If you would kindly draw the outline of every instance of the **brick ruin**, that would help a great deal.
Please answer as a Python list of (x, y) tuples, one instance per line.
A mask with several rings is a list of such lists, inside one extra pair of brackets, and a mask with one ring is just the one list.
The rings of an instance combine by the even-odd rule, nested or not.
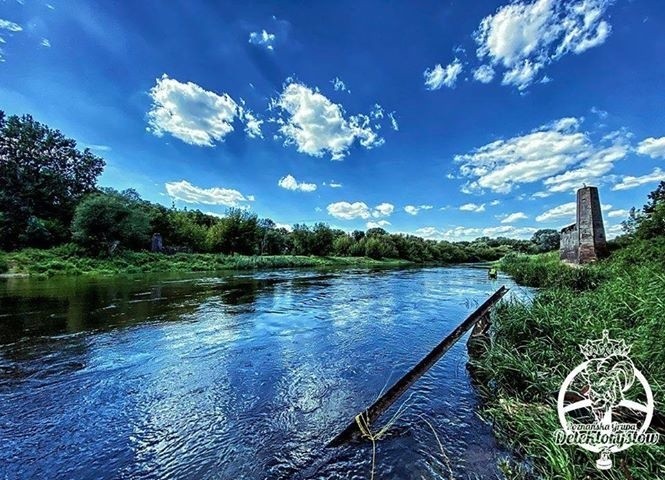
[(560, 233), (560, 256), (561, 260), (577, 264), (589, 263), (603, 257), (607, 254), (607, 247), (601, 209), (598, 191), (597, 187), (589, 187), (585, 186), (577, 191), (576, 214), (576, 223), (563, 228)]

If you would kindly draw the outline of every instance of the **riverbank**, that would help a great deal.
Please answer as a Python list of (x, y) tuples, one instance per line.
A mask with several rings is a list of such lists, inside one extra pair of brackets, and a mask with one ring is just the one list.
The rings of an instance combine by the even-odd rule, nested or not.
[(265, 256), (255, 256), (183, 253), (168, 255), (156, 253), (124, 251), (110, 257), (91, 257), (83, 255), (69, 244), (64, 246), (48, 249), (26, 249), (14, 252), (0, 253), (0, 274), (4, 276), (43, 276), (48, 277), (60, 275), (107, 275), (179, 272), (183, 273), (228, 270), (271, 269), (305, 267), (399, 267), (413, 265), (411, 261), (396, 259), (387, 259), (377, 260), (365, 257), (342, 257), (330, 256), (324, 257), (287, 255)]
[[(524, 464), (506, 464), (502, 466), (509, 479), (520, 479), (538, 477), (568, 479), (595, 478), (599, 473), (594, 466), (597, 456), (574, 446), (560, 446), (554, 442), (553, 433), (559, 426), (556, 407), (556, 396), (563, 381), (570, 371), (584, 360), (578, 347), (589, 339), (601, 338), (603, 329), (608, 329), (611, 338), (623, 339), (632, 346), (630, 358), (651, 384), (658, 412), (665, 394), (665, 348), (662, 341), (665, 337), (665, 304), (662, 299), (665, 288), (665, 238), (661, 237), (646, 241), (636, 241), (612, 254), (610, 258), (588, 266), (573, 268), (558, 261), (556, 254), (508, 256), (500, 263), (500, 268), (521, 284), (542, 288), (531, 303), (508, 302), (497, 309), (490, 346), (474, 364), (486, 382), (484, 415), (494, 423), (499, 436), (519, 454), (529, 460)], [(648, 480), (665, 476), (662, 460), (665, 456), (665, 445), (657, 446), (633, 446), (626, 452), (614, 455), (615, 468), (605, 473), (603, 479), (627, 478)]]

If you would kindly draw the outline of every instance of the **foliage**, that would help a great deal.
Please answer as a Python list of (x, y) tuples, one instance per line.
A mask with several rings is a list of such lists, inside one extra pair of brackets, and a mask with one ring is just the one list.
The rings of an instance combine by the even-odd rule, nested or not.
[(66, 137), (60, 132), (37, 122), (30, 115), (5, 117), (0, 110), (0, 209), (0, 248), (13, 249), (29, 246), (43, 247), (60, 243), (68, 238), (68, 227), (77, 202), (86, 194), (94, 191), (97, 177), (101, 174), (104, 164), (103, 160), (86, 149), (82, 152), (77, 149), (75, 141)]
[(560, 238), (560, 234), (557, 230), (551, 229), (539, 229), (533, 235), (530, 241), (534, 244), (536, 253), (542, 253), (560, 249), (559, 248)]
[(103, 252), (111, 253), (118, 245), (134, 249), (145, 248), (149, 242), (150, 224), (150, 218), (143, 210), (133, 208), (132, 201), (120, 194), (100, 193), (88, 196), (77, 206), (72, 223), (72, 237), (75, 242), (91, 253), (96, 254)]
[(11, 266), (12, 273), (46, 276), (63, 275), (93, 275), (138, 274), (154, 272), (210, 272), (226, 270), (272, 269), (277, 268), (350, 266), (357, 267), (387, 267), (408, 266), (409, 262), (401, 260), (391, 260), (379, 261), (361, 257), (320, 257), (285, 255), (263, 256), (248, 256), (215, 254), (179, 253), (171, 255), (156, 253), (121, 250), (116, 255), (91, 257), (83, 255), (79, 247), (74, 244), (66, 244), (52, 249), (25, 249), (0, 256), (0, 271), (3, 265)]
[[(662, 294), (665, 289), (665, 237), (636, 241), (612, 253), (610, 258), (582, 268), (575, 268), (558, 262), (554, 254), (507, 257), (500, 265), (520, 283), (543, 287), (531, 302), (513, 302), (504, 304), (496, 311), (490, 346), (474, 364), (481, 378), (491, 379), (487, 386), (485, 414), (495, 422), (504, 440), (529, 459), (531, 475), (517, 465), (504, 466), (509, 478), (560, 478), (564, 479), (595, 478), (596, 472), (593, 457), (574, 446), (558, 446), (553, 441), (552, 433), (558, 426), (556, 411), (556, 393), (568, 372), (581, 361), (578, 345), (590, 338), (599, 338), (603, 329), (609, 329), (611, 337), (624, 339), (633, 345), (631, 357), (650, 382), (656, 398), (663, 398), (665, 385), (665, 349), (652, 339), (665, 338), (665, 325), (662, 321), (665, 311)], [(665, 446), (661, 445), (630, 456), (617, 455), (620, 465), (606, 474), (606, 478), (659, 479), (659, 461), (665, 453)]]

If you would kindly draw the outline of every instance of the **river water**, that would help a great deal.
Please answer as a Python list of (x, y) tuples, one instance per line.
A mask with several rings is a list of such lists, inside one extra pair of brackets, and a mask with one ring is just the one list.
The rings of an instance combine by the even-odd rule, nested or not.
[[(514, 288), (510, 279), (488, 280), (485, 268), (458, 267), (393, 270), (283, 271), (212, 276), (28, 279), (0, 279), (0, 479), (46, 478), (51, 479), (201, 479), (371, 478), (372, 444), (354, 444), (328, 450), (324, 445), (358, 413), (412, 366), (503, 283)], [(391, 435), (376, 444), (375, 479), (498, 478), (497, 461), (506, 454), (494, 441), (490, 427), (477, 417), (478, 397), (466, 372), (466, 345), (462, 340), (407, 392)]]

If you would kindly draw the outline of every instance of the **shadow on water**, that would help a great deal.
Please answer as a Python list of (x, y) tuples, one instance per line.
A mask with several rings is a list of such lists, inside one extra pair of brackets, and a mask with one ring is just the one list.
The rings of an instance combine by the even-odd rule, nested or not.
[[(0, 478), (312, 478), (369, 478), (371, 446), (362, 444), (331, 450), (323, 447), (352, 416), (373, 401), (382, 389), (402, 375), (498, 286), (511, 281), (488, 282), (485, 270), (464, 267), (393, 270), (367, 270), (285, 271), (204, 276), (31, 279), (7, 279), (0, 283), (0, 403)], [(497, 459), (504, 454), (495, 444), (490, 429), (475, 416), (478, 400), (465, 369), (466, 351), (462, 341), (413, 387), (406, 411), (396, 424), (395, 435), (379, 443), (375, 478), (450, 478), (495, 477)], [(428, 422), (434, 427), (447, 452), (443, 457)]]

